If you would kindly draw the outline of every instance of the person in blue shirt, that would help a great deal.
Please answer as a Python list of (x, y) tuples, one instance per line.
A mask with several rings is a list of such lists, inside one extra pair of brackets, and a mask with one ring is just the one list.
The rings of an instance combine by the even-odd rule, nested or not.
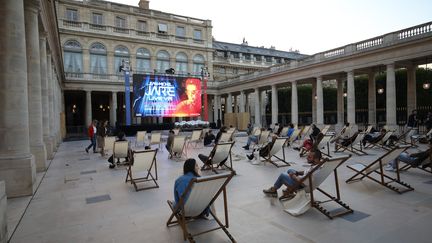
[[(191, 158), (190, 158), (185, 161), (183, 168), (183, 175), (178, 178), (175, 182), (174, 189), (174, 198), (176, 203), (178, 203), (182, 195), (185, 191), (186, 190), (189, 183), (193, 178), (200, 177), (200, 172), (201, 174), (200, 168), (195, 159)], [(187, 197), (184, 198), (187, 200)]]
[(294, 132), (295, 131), (294, 126), (291, 122), (289, 125), (289, 127), (288, 131), (286, 135), (287, 137), (291, 137), (291, 136)]

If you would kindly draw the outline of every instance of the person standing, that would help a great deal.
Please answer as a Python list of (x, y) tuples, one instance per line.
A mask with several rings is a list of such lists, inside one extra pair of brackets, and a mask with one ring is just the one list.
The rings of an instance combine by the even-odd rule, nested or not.
[(104, 140), (107, 135), (107, 130), (108, 122), (106, 121), (102, 122), (101, 122), (99, 127), (97, 130), (97, 142), (98, 146), (100, 149), (101, 156), (105, 156), (104, 149), (105, 144), (105, 140)]
[(409, 115), (408, 119), (407, 128), (416, 128), (417, 126), (418, 121), (417, 116), (417, 110), (413, 110), (411, 114)]
[(93, 121), (88, 128), (88, 135), (91, 142), (91, 144), (84, 150), (88, 153), (90, 148), (93, 147), (93, 152), (96, 153), (96, 136), (97, 130), (96, 125), (97, 127), (97, 122), (98, 121), (94, 120)]

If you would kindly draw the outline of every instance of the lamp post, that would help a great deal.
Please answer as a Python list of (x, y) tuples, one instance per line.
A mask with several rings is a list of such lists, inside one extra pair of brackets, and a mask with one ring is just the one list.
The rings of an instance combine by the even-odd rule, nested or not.
[(204, 121), (208, 121), (208, 106), (207, 87), (207, 83), (209, 75), (208, 68), (206, 67), (202, 67), (201, 69), (201, 73), (203, 84), (203, 90), (204, 108)]
[(125, 87), (125, 95), (126, 121), (126, 125), (129, 126), (131, 125), (131, 121), (130, 94), (130, 64), (128, 60), (122, 60), (122, 65), (120, 68), (123, 73), (124, 71)]

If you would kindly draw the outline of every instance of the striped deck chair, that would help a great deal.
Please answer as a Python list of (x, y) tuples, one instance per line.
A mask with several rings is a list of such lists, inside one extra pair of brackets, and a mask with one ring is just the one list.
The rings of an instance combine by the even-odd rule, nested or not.
[(161, 145), (161, 132), (159, 131), (152, 131), (151, 134), (149, 146), (150, 144), (150, 146), (156, 144), (158, 145), (160, 149), (162, 148)]
[[(217, 170), (216, 170), (223, 161), (225, 161), (223, 164), (226, 168), (235, 174), (236, 173), (234, 169), (233, 170), (232, 159), (231, 151), (234, 144), (236, 142), (220, 142), (213, 147), (213, 149), (208, 157), (207, 161), (203, 161), (205, 165), (209, 166), (212, 171), (217, 174)], [(229, 166), (228, 163), (228, 159), (229, 161)], [(215, 167), (216, 164), (216, 168)]]
[[(125, 182), (130, 182), (133, 184), (136, 191), (144, 190), (154, 188), (158, 188), (157, 180), (158, 178), (156, 160), (157, 149), (152, 149), (154, 150), (134, 151), (133, 156), (134, 160), (133, 164), (130, 164), (127, 169), (127, 173)], [(152, 182), (156, 185), (143, 187), (138, 187), (137, 183), (145, 183), (147, 182)], [(154, 175), (152, 174), (152, 170), (154, 170)]]
[[(167, 202), (172, 212), (166, 224), (168, 228), (173, 225), (179, 224), (183, 232), (183, 240), (187, 240), (192, 243), (196, 241), (192, 237), (216, 230), (222, 229), (232, 242), (236, 242), (232, 235), (228, 232), (227, 228), (229, 228), (228, 213), (228, 206), (226, 188), (227, 185), (233, 176), (233, 173), (224, 173), (222, 174), (198, 177), (191, 180), (183, 194), (181, 195), (178, 203), (176, 204), (172, 201), (168, 200)], [(215, 220), (218, 225), (218, 227), (206, 230), (198, 233), (192, 234), (186, 225), (191, 221), (199, 219), (203, 212), (209, 208), (215, 201), (219, 197), (222, 192), (223, 196), (224, 214), (225, 220), (224, 225), (214, 213), (210, 210), (210, 214)]]
[[(290, 166), (290, 162), (289, 164), (286, 160), (284, 148), (283, 149), (285, 142), (286, 144), (289, 138), (287, 137), (278, 137), (273, 144), (268, 154), (269, 155), (262, 157), (265, 159), (264, 162), (268, 162), (274, 165), (279, 168), (280, 167)], [(281, 149), (282, 151), (283, 157), (281, 158), (276, 155)], [(274, 157), (277, 159), (276, 161), (272, 160), (273, 156)]]
[(138, 131), (136, 135), (135, 146), (137, 146), (141, 143), (143, 147), (145, 144), (146, 131)]
[(107, 155), (108, 151), (109, 151), (113, 152), (114, 144), (116, 140), (116, 137), (114, 136), (108, 136), (104, 138), (104, 151)]
[(185, 159), (186, 157), (187, 159), (186, 136), (182, 135), (177, 135), (175, 136), (174, 137), (173, 142), (170, 149), (169, 153), (169, 157), (170, 159), (174, 158), (181, 159), (184, 154)]
[[(396, 177), (393, 177), (385, 173), (384, 168), (389, 162), (397, 158), (404, 151), (410, 147), (408, 146), (403, 146), (399, 147), (396, 147), (387, 152), (374, 161), (373, 161), (368, 164), (358, 163), (351, 165), (347, 165), (348, 168), (356, 172), (353, 176), (346, 180), (347, 183), (359, 181), (365, 178), (367, 178), (400, 194), (408, 191), (415, 190), (410, 185), (400, 180), (399, 170), (397, 167), (396, 173)], [(374, 177), (375, 173), (379, 176)]]
[[(292, 145), (295, 141), (299, 141), (299, 137), (301, 132), (301, 129), (296, 128), (287, 141), (288, 142), (284, 145), (288, 144), (290, 144), (288, 145), (292, 147)], [(280, 137), (284, 137), (286, 136), (286, 132), (285, 135)]]
[(197, 147), (198, 143), (200, 143), (202, 140), (201, 139), (203, 132), (203, 130), (194, 130), (193, 129), (192, 134), (190, 138), (187, 143), (188, 147), (187, 145), (188, 149), (192, 144), (193, 143), (195, 143), (195, 148)]
[[(337, 157), (325, 160), (324, 160), (305, 175), (293, 188), (288, 188), (289, 192), (293, 193), (301, 185), (305, 186), (301, 190), (297, 190), (295, 197), (290, 200), (284, 201), (283, 199), (281, 202), (285, 209), (284, 211), (294, 216), (300, 215), (304, 213), (312, 207), (316, 208), (330, 219), (350, 213), (354, 211), (347, 205), (341, 201), (337, 172), (337, 168), (350, 158), (350, 154), (349, 156)], [(319, 187), (333, 172), (334, 176), (336, 196), (330, 194)], [(332, 211), (325, 209), (322, 204), (332, 202), (340, 205), (342, 210), (336, 210), (332, 207)], [(329, 200), (323, 201), (319, 201), (315, 200), (315, 191), (319, 191), (324, 195), (329, 198)]]

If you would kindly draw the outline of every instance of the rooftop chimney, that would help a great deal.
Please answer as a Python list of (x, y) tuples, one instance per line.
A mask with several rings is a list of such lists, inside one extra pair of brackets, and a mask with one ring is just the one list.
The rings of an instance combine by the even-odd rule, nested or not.
[(145, 9), (149, 9), (149, 1), (145, 0), (140, 0), (139, 5), (138, 3), (139, 7), (140, 8)]

